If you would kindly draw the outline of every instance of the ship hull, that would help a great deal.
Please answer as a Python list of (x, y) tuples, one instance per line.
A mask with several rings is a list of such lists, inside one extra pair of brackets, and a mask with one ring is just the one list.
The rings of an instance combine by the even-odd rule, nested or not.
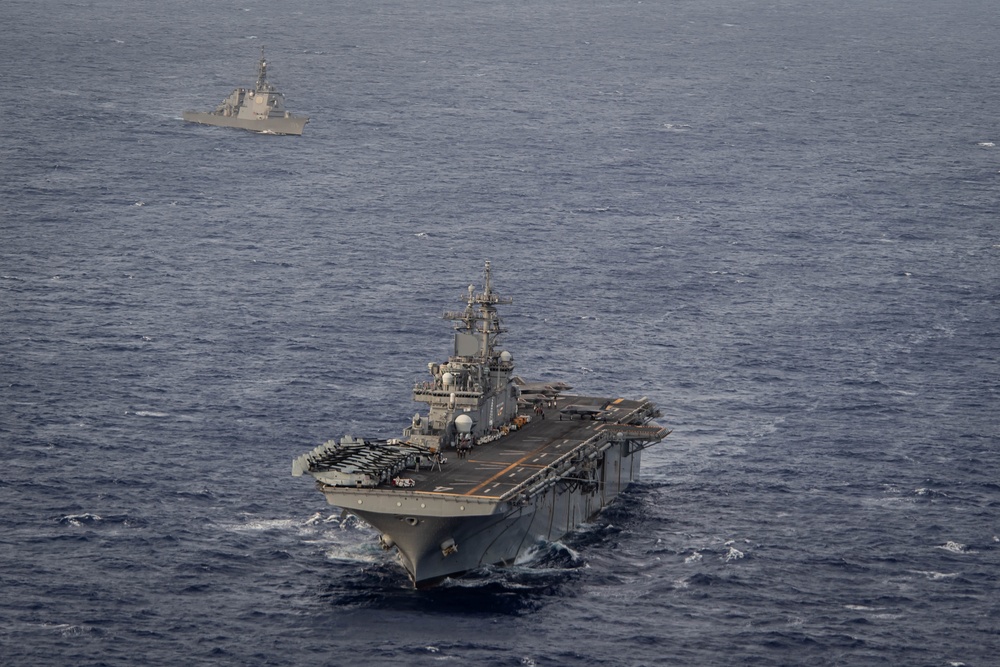
[(617, 497), (628, 485), (637, 480), (640, 467), (641, 449), (633, 449), (626, 443), (617, 443), (606, 451), (596, 475), (585, 483), (578, 480), (560, 480), (543, 491), (520, 503), (494, 502), (483, 503), (464, 496), (443, 497), (439, 494), (425, 497), (419, 494), (400, 499), (398, 493), (363, 490), (327, 488), (325, 492), (329, 503), (357, 516), (380, 532), (384, 546), (397, 549), (400, 561), (416, 587), (430, 586), (449, 576), (455, 576), (490, 565), (511, 565), (540, 543), (555, 541), (594, 517)]
[(226, 116), (203, 112), (184, 111), (182, 115), (184, 121), (220, 127), (228, 127), (247, 130), (260, 133), (284, 135), (302, 135), (304, 127), (308, 121), (308, 117), (292, 116), (262, 119), (243, 119), (233, 116)]
[[(495, 306), (512, 302), (492, 291), (490, 263), (486, 261), (482, 293), (469, 286), (464, 310), (445, 313), (445, 319), (457, 322), (453, 353), (445, 364), (428, 363), (431, 380), (414, 384), (413, 400), (430, 405), (427, 415), (415, 414), (402, 439), (368, 440), (345, 434), (339, 441), (329, 440), (292, 460), (292, 476), (311, 475), (328, 502), (379, 530), (384, 548), (397, 548), (400, 561), (417, 588), (485, 566), (514, 564), (540, 543), (556, 541), (599, 513), (639, 476), (642, 450), (664, 439), (671, 432), (654, 421), (661, 413), (646, 397), (635, 399), (561, 394), (566, 385), (516, 382), (512, 355), (496, 346), (502, 330)], [(519, 387), (532, 389), (525, 397)]]

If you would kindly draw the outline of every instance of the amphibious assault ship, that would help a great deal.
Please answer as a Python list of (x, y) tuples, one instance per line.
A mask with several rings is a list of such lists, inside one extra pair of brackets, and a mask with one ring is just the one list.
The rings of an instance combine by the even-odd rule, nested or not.
[(446, 363), (428, 363), (430, 378), (413, 386), (413, 399), (430, 406), (426, 415), (415, 414), (400, 438), (383, 440), (346, 436), (325, 443), (292, 461), (293, 476), (311, 475), (329, 503), (375, 527), (385, 550), (395, 548), (414, 585), (420, 587), (488, 565), (509, 565), (537, 543), (556, 540), (596, 515), (639, 475), (641, 451), (665, 438), (670, 432), (652, 420), (661, 415), (650, 400), (566, 394), (571, 387), (563, 383), (527, 383), (514, 374), (513, 356), (498, 346), (503, 330), (496, 306), (513, 302), (493, 292), (490, 263), (486, 261), (483, 291), (469, 286), (463, 311), (445, 313), (445, 318), (455, 322), (454, 349)]
[(308, 118), (301, 116), (295, 116), (285, 109), (284, 96), (267, 80), (267, 64), (262, 46), (257, 78), (254, 88), (237, 88), (212, 112), (184, 111), (182, 115), (185, 121), (216, 126), (239, 128), (262, 133), (286, 135), (301, 135)]

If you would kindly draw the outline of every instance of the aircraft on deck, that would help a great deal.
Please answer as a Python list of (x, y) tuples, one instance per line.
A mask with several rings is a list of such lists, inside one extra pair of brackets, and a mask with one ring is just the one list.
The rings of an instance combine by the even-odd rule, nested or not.
[(577, 415), (582, 419), (590, 417), (591, 420), (604, 419), (608, 411), (602, 408), (596, 406), (588, 405), (571, 404), (559, 410), (559, 419), (561, 420), (564, 415), (571, 419)]
[(527, 382), (517, 375), (512, 378), (519, 391), (523, 400), (528, 401), (533, 401), (543, 399), (553, 399), (561, 392), (572, 389), (572, 386), (562, 381), (547, 382)]

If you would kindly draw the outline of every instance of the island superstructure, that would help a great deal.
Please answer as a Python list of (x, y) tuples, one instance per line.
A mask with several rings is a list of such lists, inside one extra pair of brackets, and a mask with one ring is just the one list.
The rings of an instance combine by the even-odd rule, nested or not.
[(482, 292), (469, 286), (463, 310), (444, 314), (455, 326), (453, 353), (445, 363), (428, 363), (430, 379), (413, 386), (413, 399), (428, 406), (426, 414), (416, 413), (400, 438), (383, 440), (344, 436), (338, 441), (330, 440), (292, 461), (293, 476), (311, 475), (328, 502), (379, 530), (382, 547), (397, 550), (400, 561), (417, 587), (489, 565), (508, 565), (540, 542), (556, 540), (596, 515), (639, 475), (642, 450), (666, 438), (670, 431), (653, 421), (661, 414), (650, 400), (570, 395), (566, 383), (527, 383), (514, 374), (513, 356), (498, 346), (503, 329), (496, 307), (512, 301), (493, 292), (490, 262), (486, 262)]
[(258, 64), (257, 79), (253, 88), (237, 88), (212, 112), (183, 111), (182, 117), (185, 121), (215, 126), (230, 127), (264, 133), (286, 135), (301, 135), (309, 117), (292, 115), (285, 107), (284, 96), (267, 79), (267, 62), (264, 56), (264, 50), (261, 46), (261, 55)]

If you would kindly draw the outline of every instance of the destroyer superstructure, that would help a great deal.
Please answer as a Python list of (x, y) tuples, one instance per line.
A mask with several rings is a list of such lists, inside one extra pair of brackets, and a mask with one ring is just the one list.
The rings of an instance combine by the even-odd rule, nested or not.
[(258, 65), (257, 79), (253, 88), (237, 88), (212, 112), (184, 111), (182, 115), (185, 121), (216, 126), (230, 127), (263, 133), (287, 135), (301, 135), (308, 117), (292, 115), (285, 107), (284, 96), (267, 79), (267, 62), (264, 56), (264, 50), (261, 46), (261, 55)]
[(638, 476), (642, 450), (662, 440), (670, 432), (652, 420), (661, 415), (649, 400), (568, 395), (565, 383), (528, 383), (513, 375), (513, 356), (498, 347), (503, 328), (496, 307), (512, 301), (493, 292), (490, 262), (486, 263), (482, 293), (469, 286), (464, 310), (444, 314), (456, 324), (453, 353), (446, 362), (427, 364), (431, 379), (413, 387), (413, 400), (428, 404), (427, 414), (416, 413), (400, 439), (374, 440), (347, 436), (329, 441), (293, 461), (292, 475), (310, 474), (329, 502), (378, 529), (383, 547), (397, 549), (400, 561), (418, 587), (487, 565), (509, 564), (538, 542), (556, 540), (599, 512)]

